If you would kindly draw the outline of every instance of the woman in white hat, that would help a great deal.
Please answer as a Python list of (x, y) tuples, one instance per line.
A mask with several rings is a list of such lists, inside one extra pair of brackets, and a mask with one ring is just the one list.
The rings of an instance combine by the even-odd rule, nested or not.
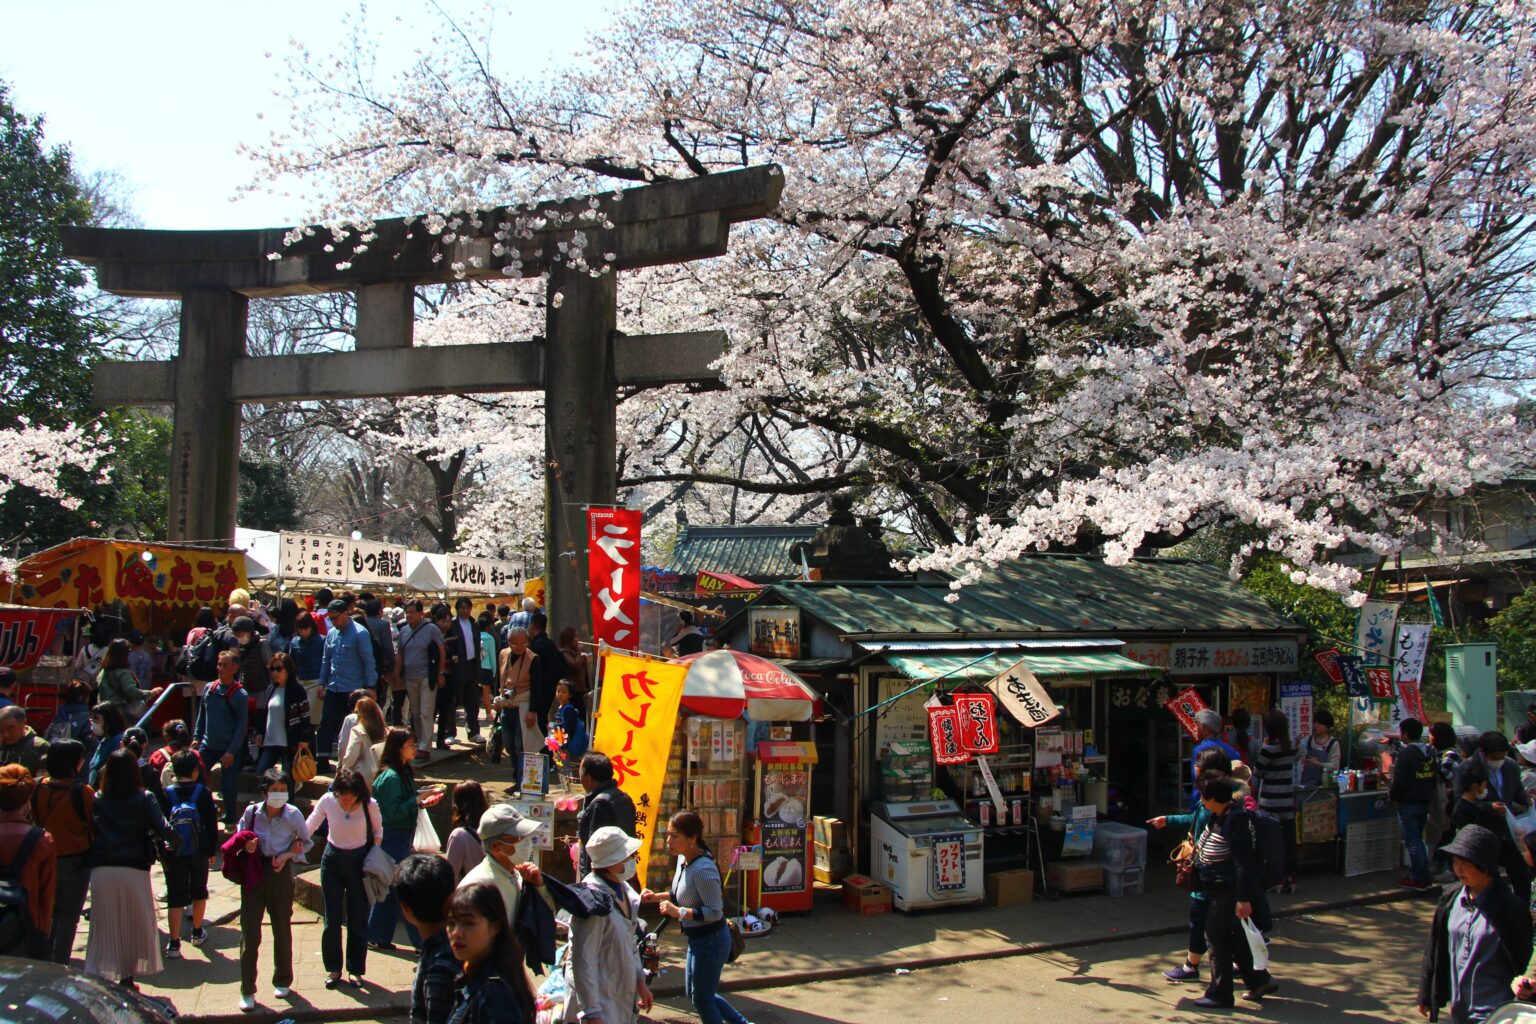
[(653, 1002), (635, 940), (640, 897), (627, 883), (635, 875), (640, 842), (612, 825), (597, 829), (584, 845), (593, 868), (580, 884), (569, 886), (543, 875), (533, 864), (519, 864), (517, 870), (528, 884), (545, 887), (556, 905), (571, 915), (571, 949), (565, 965), (567, 993), (565, 1021), (586, 1024), (637, 1024), (640, 1011), (649, 1011)]

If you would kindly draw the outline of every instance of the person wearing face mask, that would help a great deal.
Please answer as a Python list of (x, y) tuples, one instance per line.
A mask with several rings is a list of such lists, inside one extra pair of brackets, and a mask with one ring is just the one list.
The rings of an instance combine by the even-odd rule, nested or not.
[(519, 864), (517, 869), (526, 883), (546, 889), (555, 905), (571, 915), (571, 944), (565, 967), (567, 994), (566, 1021), (580, 1021), (584, 1024), (637, 1024), (640, 1011), (650, 1011), (652, 1003), (636, 941), (640, 897), (627, 882), (635, 876), (641, 842), (614, 826), (605, 826), (594, 831), (584, 846), (593, 869), (578, 885), (567, 885), (545, 875), (533, 864)]
[(514, 866), (530, 860), (532, 853), (532, 835), (541, 827), (538, 821), (524, 816), (511, 804), (498, 804), (488, 809), (481, 815), (477, 832), (486, 856), (465, 874), (457, 887), (462, 888), (481, 882), (492, 883), (502, 895), (509, 927), (516, 928), (523, 894), (523, 883)]
[(303, 814), (289, 803), (289, 781), (280, 768), (271, 768), (261, 778), (262, 800), (246, 807), (238, 830), (255, 834), (245, 842), (245, 854), (260, 856), (264, 865), (259, 884), (241, 889), (240, 926), (241, 1011), (250, 1012), (256, 1008), (257, 966), (264, 917), (270, 917), (274, 943), (273, 992), (275, 999), (285, 1000), (290, 996), (293, 977), (291, 915), (295, 899), (291, 859), (305, 856), (314, 844)]
[(123, 736), (127, 729), (127, 723), (120, 706), (109, 704), (97, 704), (91, 711), (91, 730), (97, 742), (87, 769), (86, 782), (93, 787), (99, 787), (101, 775), (109, 755), (121, 747)]
[(1521, 782), (1519, 769), (1510, 753), (1510, 744), (1503, 735), (1495, 731), (1487, 731), (1479, 737), (1475, 755), (1463, 763), (1461, 774), (1464, 781), (1473, 765), (1479, 765), (1487, 775), (1487, 788), (1479, 804), (1479, 810), (1493, 812), (1486, 820), (1496, 820), (1500, 827), (1490, 830), (1501, 836), (1501, 865), (1507, 873), (1511, 887), (1524, 904), (1529, 904), (1531, 891), (1531, 870), (1528, 851), (1516, 843), (1505, 820), (1506, 811), (1517, 816), (1524, 814), (1531, 805)]

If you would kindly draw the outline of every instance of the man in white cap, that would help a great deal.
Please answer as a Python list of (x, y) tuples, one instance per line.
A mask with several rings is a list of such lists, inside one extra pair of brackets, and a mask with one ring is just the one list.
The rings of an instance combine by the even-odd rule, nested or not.
[(529, 862), (532, 852), (532, 836), (541, 826), (540, 822), (523, 816), (513, 805), (502, 803), (490, 807), (482, 816), (478, 829), (478, 834), (486, 857), (467, 873), (457, 886), (461, 889), (477, 882), (489, 882), (499, 890), (506, 907), (509, 927), (516, 931), (519, 906), (523, 890), (523, 880), (514, 865)]
[(593, 868), (580, 884), (570, 886), (545, 876), (532, 864), (519, 865), (518, 871), (529, 884), (546, 888), (557, 907), (571, 914), (571, 947), (565, 968), (567, 992), (566, 1020), (578, 1020), (586, 1024), (637, 1024), (640, 1012), (651, 1010), (652, 999), (636, 943), (636, 926), (641, 898), (627, 882), (636, 874), (641, 841), (610, 825), (595, 830), (584, 846)]

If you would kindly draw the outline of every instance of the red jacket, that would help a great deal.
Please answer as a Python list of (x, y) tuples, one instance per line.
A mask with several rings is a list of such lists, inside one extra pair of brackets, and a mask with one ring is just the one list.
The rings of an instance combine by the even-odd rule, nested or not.
[(238, 830), (224, 842), (221, 848), (223, 855), (222, 873), (225, 878), (246, 888), (253, 888), (261, 883), (265, 870), (262, 857), (258, 854), (250, 854), (245, 851), (244, 847), (247, 842), (258, 838), (257, 834), (250, 830)]

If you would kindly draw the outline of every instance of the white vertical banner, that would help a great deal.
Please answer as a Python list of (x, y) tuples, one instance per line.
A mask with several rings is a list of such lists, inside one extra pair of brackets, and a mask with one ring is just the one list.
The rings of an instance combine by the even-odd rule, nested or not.
[(1388, 663), (1393, 650), (1394, 636), (1399, 608), (1397, 603), (1367, 601), (1360, 609), (1357, 625), (1356, 643), (1357, 649), (1354, 653), (1359, 656), (1364, 665), (1382, 665)]
[(1394, 727), (1407, 717), (1423, 718), (1424, 710), (1422, 704), (1422, 678), (1432, 626), (1427, 623), (1399, 624), (1394, 649), (1393, 675), (1396, 698), (1393, 708), (1393, 723)]

